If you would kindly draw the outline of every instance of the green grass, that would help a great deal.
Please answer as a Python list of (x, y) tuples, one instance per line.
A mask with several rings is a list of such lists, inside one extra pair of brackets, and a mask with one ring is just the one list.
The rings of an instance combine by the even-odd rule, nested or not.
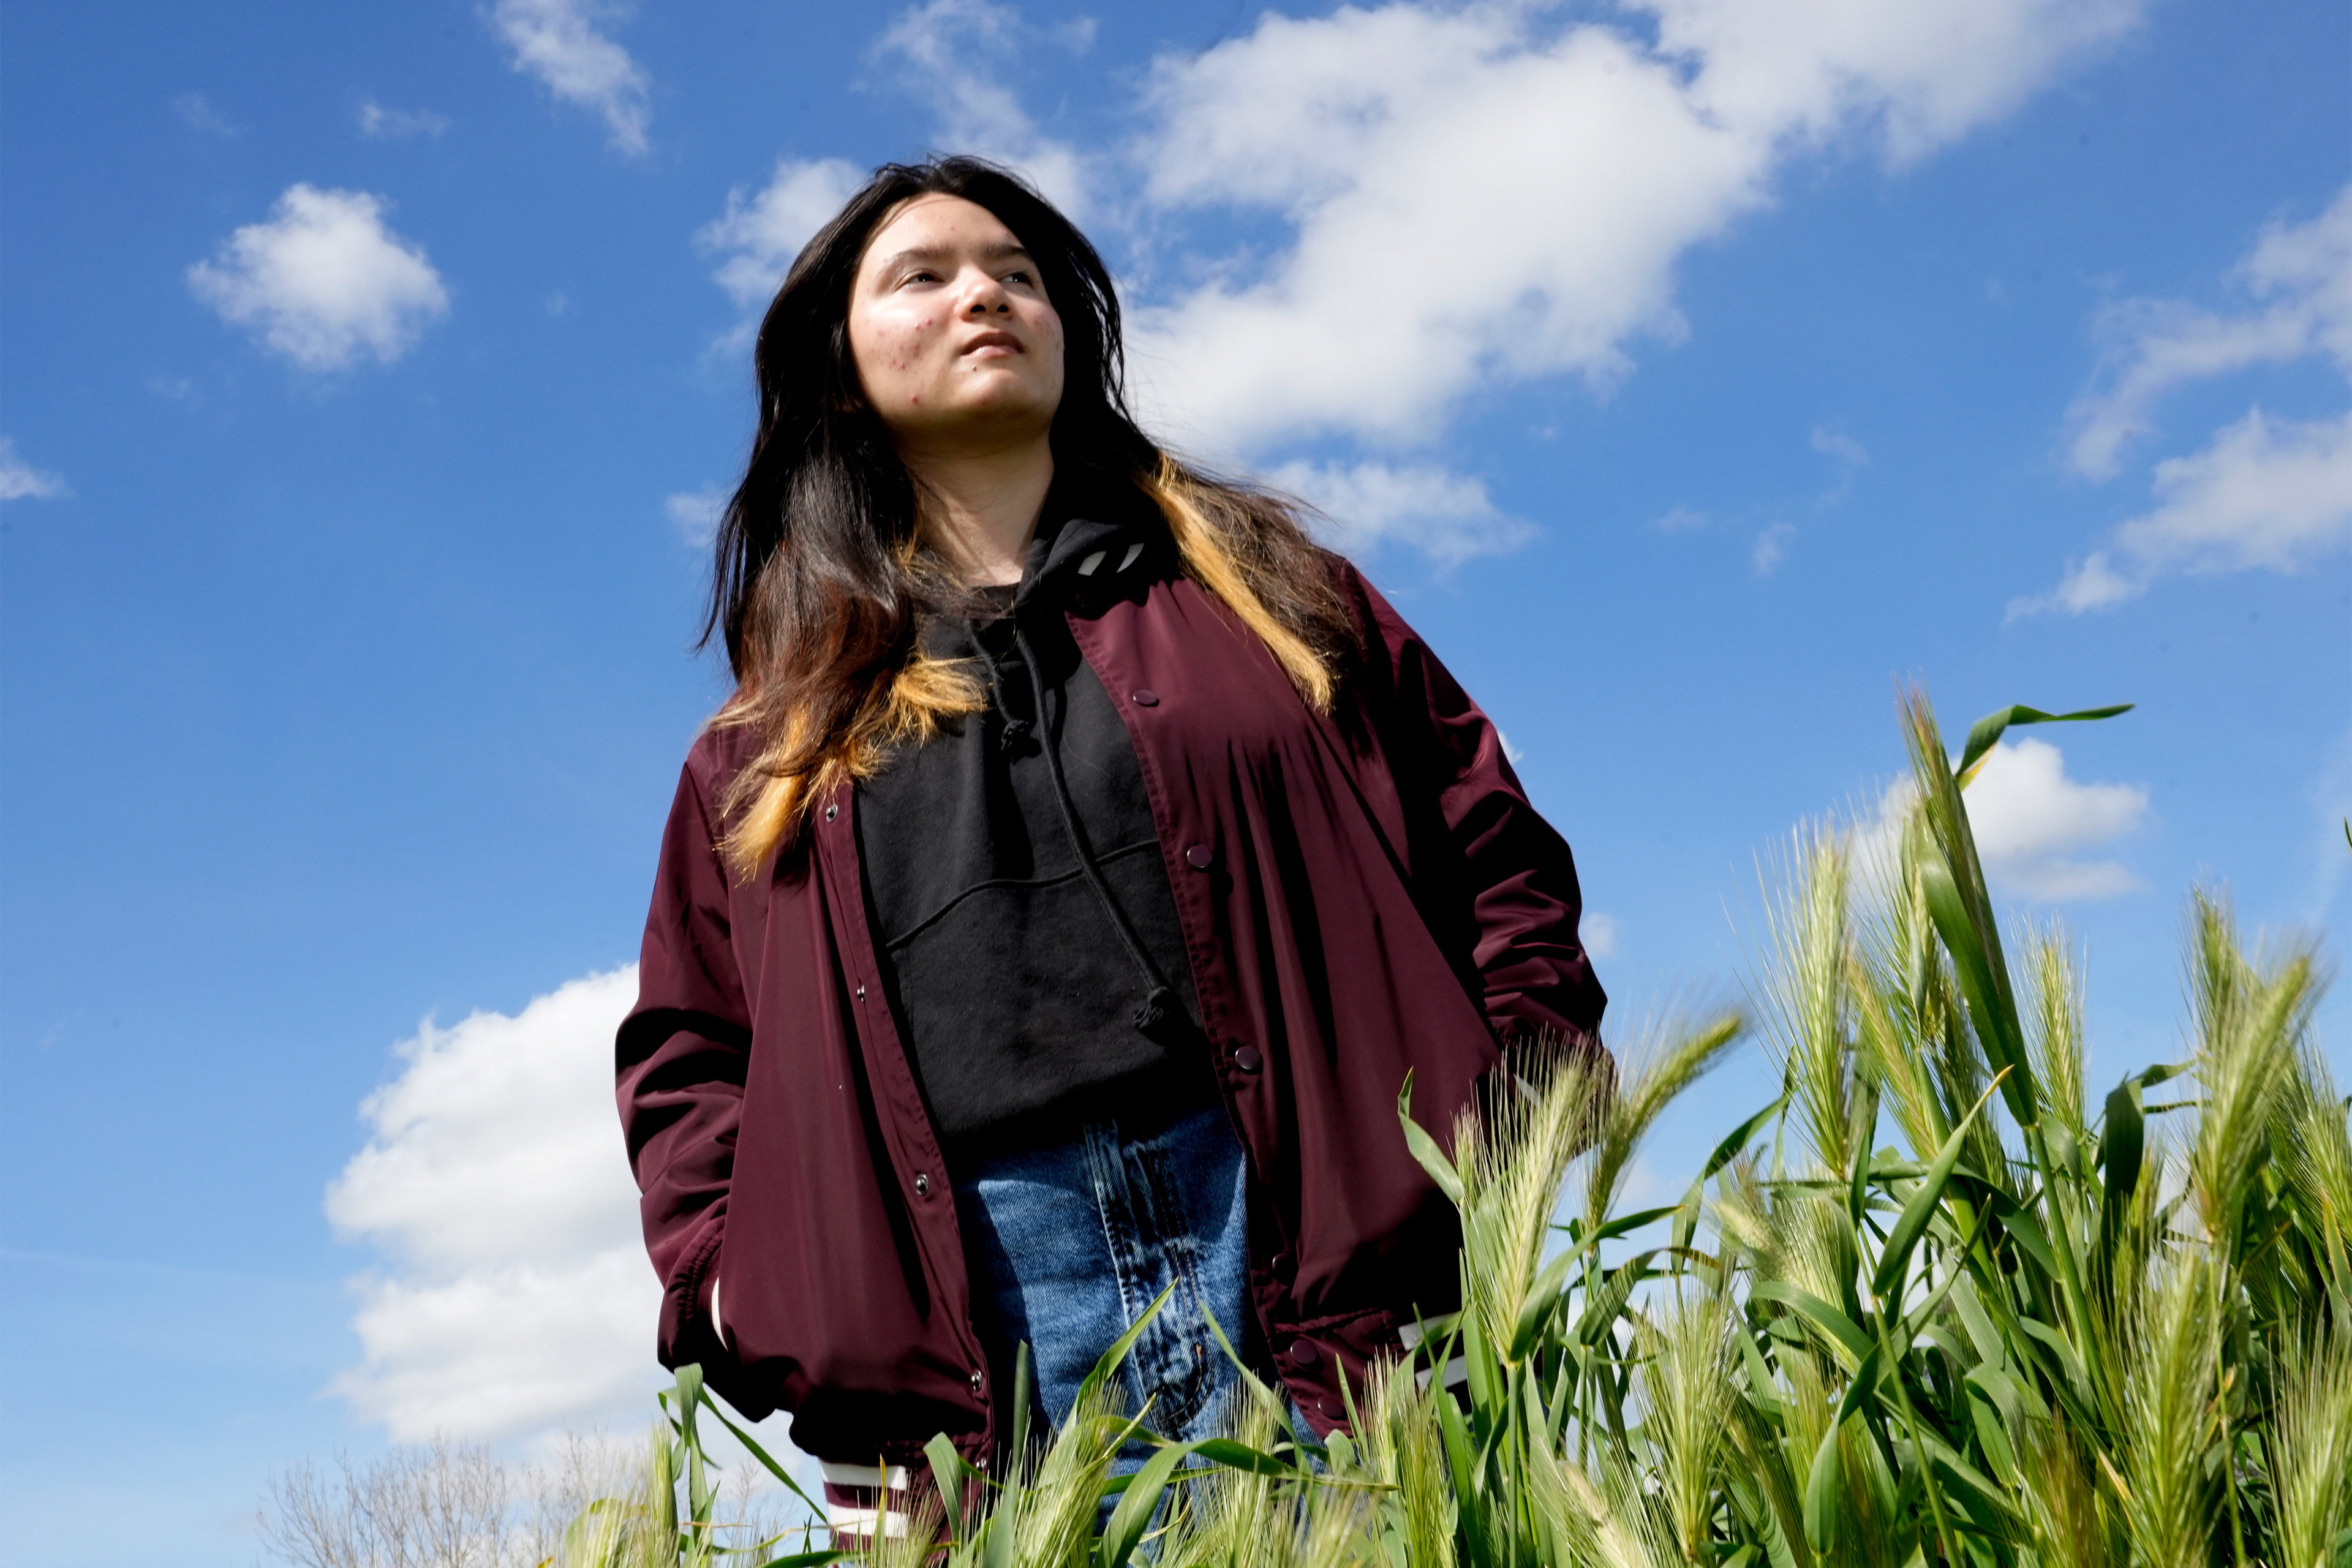
[[(2187, 909), (2187, 1053), (2099, 1091), (2086, 1085), (2080, 966), (2064, 933), (1998, 922), (1967, 819), (1965, 782), (2006, 725), (2096, 716), (2005, 710), (1978, 725), (1956, 766), (1920, 694), (1901, 713), (1916, 792), (1885, 863), (1860, 864), (1851, 834), (1803, 833), (1772, 910), (1754, 1015), (1696, 1020), (1627, 1049), (1613, 1095), (1573, 1065), (1546, 1069), (1456, 1128), (1402, 1131), (1463, 1216), (1462, 1310), (1362, 1391), (1347, 1436), (1322, 1446), (1281, 1426), (1270, 1392), (1217, 1444), (1162, 1447), (1096, 1532), (1112, 1453), (1152, 1416), (1111, 1406), (1110, 1356), (1068, 1422), (1001, 1479), (983, 1480), (935, 1442), (932, 1472), (951, 1507), (864, 1553), (881, 1568), (1120, 1568), (1144, 1558), (1168, 1568), (2352, 1568), (2352, 1155), (2345, 1109), (2310, 1035), (2325, 976), (2310, 943), (2247, 948), (2222, 901), (2200, 890)], [(832, 1561), (822, 1528), (723, 1547), (697, 1418), (719, 1412), (691, 1368), (681, 1375), (636, 1494), (595, 1504), (566, 1536), (562, 1568)], [(1621, 1204), (1636, 1152), (1665, 1107), (1746, 1037), (1759, 1038), (1783, 1071), (1783, 1094), (1726, 1135), (1680, 1205), (1627, 1214)], [(1465, 1377), (1451, 1394), (1423, 1374), (1460, 1358)]]

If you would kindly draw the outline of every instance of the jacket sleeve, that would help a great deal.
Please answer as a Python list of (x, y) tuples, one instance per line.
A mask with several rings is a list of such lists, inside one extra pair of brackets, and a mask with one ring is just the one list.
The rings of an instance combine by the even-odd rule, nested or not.
[[(1599, 1029), (1606, 999), (1580, 940), (1580, 892), (1570, 845), (1532, 806), (1505, 752), (1498, 730), (1394, 609), (1351, 565), (1340, 561), (1336, 568), (1366, 630), (1364, 675), (1391, 770), (1415, 815), (1428, 816), (1446, 872), (1439, 895), (1463, 928), (1489, 1026), (1506, 1046), (1548, 1036), (1585, 1049), (1600, 1050)], [(1425, 858), (1415, 855), (1417, 881)]]
[(710, 1322), (709, 1301), (726, 1218), (751, 1031), (744, 985), (732, 947), (728, 880), (716, 851), (713, 815), (691, 759), (682, 776), (663, 838), (656, 883), (641, 950), (639, 998), (616, 1036), (617, 1101), (626, 1147), (641, 1193), (641, 1217), (646, 1246), (665, 1289), (659, 1326), (659, 1356), (666, 1366), (700, 1362), (724, 1393), (730, 1357)]

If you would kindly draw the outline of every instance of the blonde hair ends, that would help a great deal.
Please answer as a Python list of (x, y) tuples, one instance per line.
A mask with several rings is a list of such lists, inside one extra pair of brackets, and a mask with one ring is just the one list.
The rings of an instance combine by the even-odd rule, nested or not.
[[(874, 775), (898, 745), (929, 742), (945, 720), (984, 710), (986, 692), (964, 660), (942, 660), (917, 650), (898, 670), (875, 679), (836, 736), (811, 737), (807, 712), (798, 712), (725, 787), (720, 803), (722, 859), (739, 885), (748, 883), (778, 848), (798, 836), (817, 802), (855, 781)], [(1319, 713), (1329, 714), (1336, 700), (1338, 648), (1317, 646), (1271, 610), (1260, 585), (1274, 587), (1284, 566), (1262, 545), (1266, 510), (1276, 510), (1295, 529), (1287, 506), (1274, 498), (1203, 478), (1163, 453), (1154, 469), (1135, 476), (1138, 488), (1155, 502), (1171, 530), (1186, 575), (1223, 605), (1264, 643), (1306, 702)], [(759, 717), (740, 689), (711, 722), (719, 729), (756, 724)]]

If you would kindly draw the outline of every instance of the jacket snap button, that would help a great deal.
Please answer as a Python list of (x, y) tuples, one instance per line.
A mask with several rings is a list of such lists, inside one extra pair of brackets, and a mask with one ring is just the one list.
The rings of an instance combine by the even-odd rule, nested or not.
[(1137, 689), (1131, 693), (1131, 700), (1137, 705), (1149, 708), (1159, 705), (1160, 699), (1156, 691), (1147, 688)]
[(1337, 1421), (1344, 1415), (1344, 1405), (1337, 1398), (1326, 1397), (1318, 1401), (1318, 1410), (1327, 1419)]
[(1242, 1072), (1254, 1074), (1259, 1071), (1263, 1064), (1262, 1054), (1254, 1047), (1245, 1045), (1237, 1047), (1231, 1053), (1234, 1063)]
[(1303, 1339), (1294, 1342), (1289, 1352), (1292, 1363), (1300, 1368), (1311, 1368), (1320, 1361), (1319, 1350), (1311, 1342)]
[(866, 996), (866, 987), (861, 984), (855, 986), (855, 996), (856, 1000), (863, 1001)]
[(930, 1182), (927, 1173), (917, 1173), (913, 1182), (913, 1186), (919, 1196), (928, 1197), (930, 1191)]
[(970, 1373), (969, 1384), (971, 1392), (976, 1395), (982, 1394), (983, 1388), (983, 1375), (981, 1370), (975, 1369)]
[(1195, 845), (1186, 847), (1185, 859), (1193, 868), (1206, 870), (1213, 861), (1213, 853), (1206, 845)]
[(837, 805), (828, 805), (825, 808), (824, 815), (826, 821), (830, 822), (835, 819), (838, 809)]
[(1271, 1272), (1281, 1281), (1287, 1283), (1295, 1278), (1297, 1266), (1295, 1257), (1286, 1251), (1276, 1253), (1270, 1260)]

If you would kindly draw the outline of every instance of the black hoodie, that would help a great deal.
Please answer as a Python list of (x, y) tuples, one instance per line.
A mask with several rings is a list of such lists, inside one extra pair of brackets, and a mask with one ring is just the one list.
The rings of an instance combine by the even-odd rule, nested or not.
[(1073, 595), (1134, 595), (1176, 569), (1172, 542), (1156, 514), (1116, 521), (1056, 517), (1050, 502), (1017, 589), (998, 590), (971, 622), (939, 617), (922, 628), (927, 652), (970, 660), (987, 686), (988, 709), (901, 752), (859, 789), (856, 824), (887, 994), (948, 1158), (1059, 1142), (1089, 1118), (1148, 1113), (1155, 1118), (1217, 1098), (1194, 1007), (1192, 979), (1134, 745), (1108, 690), (1080, 654), (1063, 615)]

